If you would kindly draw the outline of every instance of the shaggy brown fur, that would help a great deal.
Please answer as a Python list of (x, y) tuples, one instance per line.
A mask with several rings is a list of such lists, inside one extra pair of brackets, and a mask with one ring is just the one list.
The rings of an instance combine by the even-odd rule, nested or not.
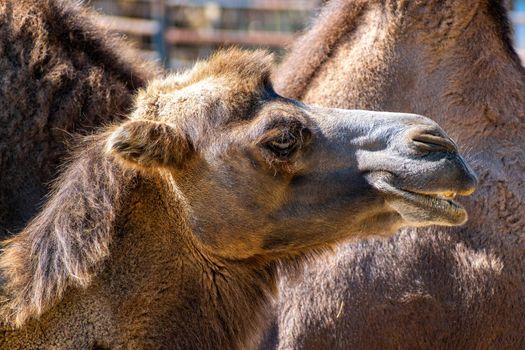
[(49, 182), (55, 176), (58, 164), (65, 151), (64, 141), (73, 133), (89, 131), (95, 127), (118, 118), (129, 109), (133, 92), (144, 85), (147, 79), (155, 75), (156, 69), (141, 62), (113, 36), (95, 26), (92, 22), (92, 14), (80, 6), (65, 0), (5, 0), (0, 2), (0, 70), (1, 74), (0, 95), (0, 165), (2, 171), (0, 186), (0, 236), (20, 229), (36, 211), (48, 189)]
[(471, 213), (469, 222), (461, 229), (431, 229), (407, 230), (388, 240), (360, 242), (342, 247), (336, 255), (309, 267), (303, 283), (288, 283), (281, 296), (277, 326), (272, 330), (278, 349), (525, 349), (525, 114), (525, 73), (511, 44), (508, 20), (503, 2), (498, 0), (397, 1), (331, 0), (323, 10), (317, 22), (297, 43), (276, 74), (278, 90), (289, 96), (303, 98), (305, 102), (344, 108), (367, 108), (424, 113), (445, 126), (463, 148), (470, 151), (474, 166), (480, 177), (480, 189), (466, 203)]
[[(393, 210), (388, 203), (401, 198), (381, 192), (371, 179), (365, 181), (364, 174), (384, 174), (387, 168), (401, 188), (418, 187), (422, 193), (438, 193), (444, 190), (471, 192), (476, 179), (445, 134), (435, 123), (421, 116), (314, 108), (277, 96), (268, 80), (272, 58), (262, 52), (249, 53), (233, 50), (216, 55), (207, 63), (200, 63), (191, 71), (154, 82), (138, 95), (136, 108), (129, 119), (85, 140), (56, 184), (51, 197), (39, 215), (22, 232), (6, 242), (0, 261), (4, 281), (0, 313), (4, 320), (0, 344), (1, 349), (87, 349), (91, 348), (132, 349), (244, 349), (251, 346), (264, 322), (276, 284), (276, 263), (288, 264), (296, 255), (329, 247), (355, 233), (366, 234), (363, 229), (392, 231), (401, 225), (428, 225), (440, 218), (422, 204), (415, 215), (412, 205)], [(431, 133), (444, 146), (431, 152), (408, 136), (421, 129)], [(436, 203), (431, 196), (420, 194), (427, 202)], [(339, 193), (339, 201), (333, 201), (333, 193)], [(440, 221), (454, 226), (455, 221)]]

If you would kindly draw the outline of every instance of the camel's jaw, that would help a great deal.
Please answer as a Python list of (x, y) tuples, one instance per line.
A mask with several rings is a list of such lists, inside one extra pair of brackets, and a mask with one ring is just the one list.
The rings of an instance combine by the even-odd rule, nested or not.
[[(392, 185), (386, 178), (377, 179), (372, 183), (374, 187), (385, 195), (387, 205), (399, 213), (402, 218), (411, 226), (426, 226), (431, 225), (458, 226), (463, 224), (468, 220), (468, 215), (464, 207), (454, 200), (456, 193), (452, 190), (445, 192), (430, 192), (426, 193), (410, 191), (397, 186)], [(460, 193), (463, 195), (467, 195), (471, 193)]]

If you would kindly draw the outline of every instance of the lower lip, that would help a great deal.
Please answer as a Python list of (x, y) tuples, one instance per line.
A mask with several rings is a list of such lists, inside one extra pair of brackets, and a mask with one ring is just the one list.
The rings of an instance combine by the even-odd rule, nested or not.
[(437, 197), (432, 195), (422, 194), (401, 189), (394, 187), (385, 181), (380, 181), (374, 186), (383, 192), (391, 195), (396, 199), (410, 204), (419, 209), (435, 214), (436, 218), (441, 217), (444, 221), (438, 223), (442, 224), (459, 225), (465, 222), (467, 218), (467, 214), (464, 208), (458, 203), (450, 199)]
[(442, 198), (431, 195), (422, 194), (404, 190), (398, 190), (406, 194), (401, 198), (414, 199), (418, 202), (423, 202), (433, 209), (440, 210), (444, 210), (453, 212), (457, 212), (459, 210), (464, 210), (462, 206), (458, 203), (452, 200), (453, 199)]

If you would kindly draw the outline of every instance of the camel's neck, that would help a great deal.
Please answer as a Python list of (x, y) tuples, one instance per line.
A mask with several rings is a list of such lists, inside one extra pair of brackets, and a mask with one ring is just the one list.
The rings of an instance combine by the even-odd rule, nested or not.
[[(119, 294), (116, 306), (118, 323), (125, 342), (133, 348), (157, 348), (159, 344), (182, 349), (202, 349), (211, 348), (240, 349), (249, 348), (266, 319), (276, 282), (272, 265), (263, 266), (255, 263), (228, 261), (214, 255), (192, 234), (188, 210), (175, 184), (167, 178), (142, 181), (125, 202), (131, 205), (122, 213), (117, 224), (118, 229), (107, 265), (109, 268), (102, 273), (99, 285), (118, 286), (118, 290), (110, 291)], [(137, 315), (141, 316), (141, 321), (137, 322)], [(121, 271), (136, 271), (130, 274)]]

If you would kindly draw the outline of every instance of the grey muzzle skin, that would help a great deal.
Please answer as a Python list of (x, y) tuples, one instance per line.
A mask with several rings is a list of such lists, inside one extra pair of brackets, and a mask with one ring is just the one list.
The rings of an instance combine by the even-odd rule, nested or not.
[[(474, 192), (478, 181), (475, 173), (459, 153), (457, 145), (438, 124), (426, 117), (414, 114), (330, 109), (311, 106), (312, 114), (322, 116), (316, 119), (321, 134), (329, 140), (330, 153), (339, 150), (336, 164), (323, 164), (323, 168), (330, 167), (335, 168), (356, 162), (358, 171), (363, 174), (369, 184), (384, 195), (386, 204), (399, 213), (409, 226), (441, 225), (454, 226), (464, 224), (468, 217), (464, 208), (454, 200), (456, 195), (467, 196)], [(344, 152), (350, 149), (354, 151)]]

